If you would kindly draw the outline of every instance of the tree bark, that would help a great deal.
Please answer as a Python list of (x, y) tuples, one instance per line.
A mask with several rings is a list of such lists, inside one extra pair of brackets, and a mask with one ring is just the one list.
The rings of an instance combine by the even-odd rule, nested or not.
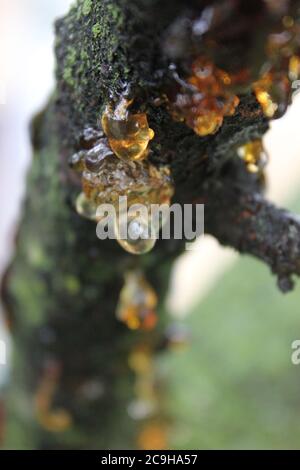
[[(153, 354), (159, 354), (166, 322), (163, 305), (173, 261), (185, 249), (182, 240), (159, 241), (152, 253), (137, 258), (126, 253), (113, 241), (99, 241), (96, 237), (94, 224), (81, 218), (74, 210), (74, 200), (81, 188), (68, 167), (68, 159), (78, 148), (83, 129), (87, 127), (99, 128), (100, 117), (107, 102), (118, 98), (129, 85), (136, 98), (135, 105), (146, 112), (155, 136), (149, 158), (152, 165), (170, 165), (175, 187), (174, 203), (203, 202), (206, 208), (206, 230), (224, 244), (262, 259), (278, 277), (280, 288), (285, 292), (292, 287), (291, 275), (299, 275), (300, 267), (299, 219), (265, 201), (260, 178), (247, 173), (241, 161), (236, 158), (236, 148), (251, 140), (261, 138), (268, 128), (268, 122), (254, 96), (250, 92), (240, 97), (240, 103), (234, 116), (225, 118), (223, 126), (215, 135), (199, 137), (183, 123), (174, 121), (166, 108), (156, 105), (163, 85), (169, 78), (169, 66), (161, 53), (161, 36), (175, 18), (189, 7), (200, 9), (206, 2), (172, 0), (79, 0), (56, 25), (57, 88), (46, 110), (37, 116), (33, 124), (34, 156), (28, 182), (28, 190), (14, 260), (3, 282), (3, 296), (13, 336), (15, 352), (13, 374), (8, 400), (10, 410), (6, 446), (17, 448), (131, 448), (137, 446), (137, 439), (147, 420), (135, 421), (127, 413), (136, 377), (128, 361), (131, 352), (142, 344), (148, 344)], [(130, 332), (114, 317), (125, 270), (135, 267), (142, 269), (160, 296), (160, 321), (154, 333)], [(37, 403), (48, 399), (47, 417), (37, 417)], [(58, 409), (65, 411), (59, 414), (54, 432), (51, 424)], [(161, 408), (154, 419), (160, 420)]]

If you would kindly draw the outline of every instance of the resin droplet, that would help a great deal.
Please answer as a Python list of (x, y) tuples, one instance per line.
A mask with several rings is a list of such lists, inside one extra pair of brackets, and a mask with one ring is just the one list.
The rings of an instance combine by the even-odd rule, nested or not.
[(291, 84), (287, 76), (281, 73), (271, 73), (266, 74), (252, 86), (255, 93), (257, 100), (260, 104), (266, 117), (275, 119), (283, 116), (291, 100)]
[[(151, 205), (164, 206), (169, 206), (174, 192), (169, 170), (166, 166), (158, 169), (147, 162), (133, 162), (127, 163), (110, 155), (103, 159), (100, 158), (104, 151), (95, 153), (95, 161), (92, 156), (93, 149), (85, 154), (85, 163), (82, 175), (82, 185), (83, 191), (76, 200), (76, 211), (85, 218), (99, 222), (102, 218), (96, 214), (98, 207), (103, 204), (111, 204), (115, 210), (114, 227), (115, 237), (121, 246), (129, 253), (139, 255), (150, 251), (154, 247), (160, 227), (155, 228), (158, 224), (156, 219), (152, 217)], [(132, 212), (132, 205), (142, 206), (145, 211), (137, 214)], [(126, 199), (127, 212), (120, 208), (120, 198)], [(124, 213), (129, 217), (124, 221)]]
[(156, 243), (157, 236), (151, 223), (151, 218), (150, 216), (146, 218), (140, 216), (124, 214), (125, 215), (118, 215), (115, 220), (115, 235), (120, 246), (128, 252), (135, 255), (139, 255), (147, 253), (153, 249)]
[(300, 75), (300, 57), (295, 55), (294, 55), (290, 58), (289, 63), (289, 79), (293, 81), (299, 79)]
[(111, 150), (108, 145), (107, 139), (101, 139), (96, 145), (86, 152), (84, 161), (86, 170), (96, 173), (100, 170), (104, 159), (110, 156), (113, 156), (113, 152)]
[(150, 374), (153, 368), (153, 363), (152, 352), (150, 348), (144, 344), (142, 345), (138, 345), (133, 349), (129, 355), (128, 360), (128, 364), (131, 370), (132, 370), (138, 375), (145, 375)]
[(113, 156), (113, 153), (109, 146), (107, 138), (100, 138), (97, 142), (93, 142), (93, 145), (89, 148), (85, 150), (82, 150), (72, 156), (69, 160), (69, 164), (70, 168), (80, 173), (84, 172), (86, 170), (96, 173), (99, 171), (104, 160), (105, 159), (110, 156)]
[(137, 437), (137, 444), (138, 448), (147, 449), (169, 448), (167, 444), (167, 422), (161, 414), (162, 407), (165, 399), (162, 389), (161, 375), (157, 373), (156, 363), (154, 354), (157, 350), (157, 337), (148, 334), (146, 338), (144, 338), (141, 343), (135, 345), (133, 350), (129, 353), (128, 362), (129, 367), (133, 372), (135, 377), (134, 382), (134, 390), (135, 396), (133, 400), (129, 405), (127, 409), (129, 416), (133, 419), (142, 421), (142, 425), (139, 433)]
[(92, 128), (90, 127), (86, 127), (88, 128), (85, 128), (80, 137), (80, 144), (81, 148), (90, 149), (104, 136), (103, 132), (101, 130)]
[(92, 200), (97, 206), (101, 204), (110, 204), (117, 205), (119, 201), (119, 197), (127, 196), (127, 204), (129, 208), (133, 204), (169, 204), (174, 191), (169, 170), (165, 167), (158, 169), (147, 162), (132, 162), (129, 164), (116, 158), (106, 158), (103, 162), (99, 171), (95, 173), (88, 171), (83, 172), (82, 178), (83, 184), (83, 190), (87, 197)]
[[(114, 221), (114, 227), (115, 237), (121, 246), (130, 253), (138, 255), (149, 252), (155, 245), (159, 228), (155, 231), (156, 220), (152, 223), (151, 205), (169, 205), (173, 192), (169, 170), (165, 167), (158, 169), (147, 162), (133, 162), (129, 164), (116, 158), (107, 158), (103, 162), (98, 173), (84, 171), (82, 176), (83, 192), (77, 199), (77, 212), (87, 218), (99, 221), (96, 215), (97, 208), (102, 204), (110, 204), (114, 206), (116, 214)], [(128, 212), (124, 214), (118, 205), (120, 197), (126, 198)], [(142, 205), (146, 212), (140, 214), (132, 211), (132, 205)]]
[(73, 421), (72, 417), (68, 411), (63, 409), (52, 409), (52, 404), (55, 393), (59, 383), (60, 373), (60, 366), (53, 362), (46, 365), (44, 372), (35, 397), (35, 407), (38, 421), (43, 428), (48, 431), (57, 433), (64, 432), (70, 428)]
[(124, 286), (121, 291), (119, 302), (117, 309), (117, 317), (131, 329), (134, 330), (141, 329), (150, 330), (154, 328), (157, 322), (156, 309), (158, 301), (156, 293), (139, 271), (132, 271), (126, 274)]
[(97, 219), (96, 215), (97, 209), (97, 205), (83, 193), (80, 193), (76, 201), (76, 210), (78, 214), (87, 219), (96, 221)]
[(138, 420), (150, 419), (159, 411), (159, 397), (157, 391), (157, 379), (155, 375), (155, 371), (153, 355), (153, 346), (149, 343), (143, 342), (143, 344), (136, 345), (128, 358), (128, 364), (130, 368), (134, 373), (135, 377), (134, 389), (135, 395), (134, 399), (127, 408), (128, 413), (133, 419)]
[[(90, 220), (107, 223), (105, 212), (97, 211), (100, 205), (112, 205), (113, 219), (109, 222), (114, 224), (114, 233), (110, 232), (124, 249), (132, 254), (140, 255), (148, 252), (154, 247), (160, 227), (154, 230), (159, 223), (152, 215), (151, 206), (169, 206), (174, 192), (169, 169), (166, 167), (156, 168), (147, 161), (132, 161), (128, 162), (115, 157), (109, 145), (107, 138), (97, 138), (101, 135), (89, 128), (85, 134), (85, 142), (92, 143), (92, 147), (81, 151), (72, 156), (69, 162), (71, 168), (81, 174), (82, 180), (82, 191), (77, 198), (75, 206), (78, 214)], [(131, 209), (133, 205), (138, 205), (145, 209), (144, 213), (139, 215), (133, 214)], [(120, 107), (116, 115), (122, 120), (127, 116), (127, 108)], [(126, 209), (120, 207), (120, 198), (125, 201)], [(129, 216), (124, 223), (124, 213)], [(142, 131), (138, 129), (138, 134)]]
[[(286, 0), (258, 0), (254, 2), (228, 1), (218, 2), (214, 1), (206, 2), (199, 17), (195, 11), (177, 16), (167, 29), (164, 35), (162, 45), (165, 55), (169, 59), (171, 80), (163, 91), (167, 94), (169, 102), (168, 109), (175, 120), (183, 121), (199, 135), (204, 136), (215, 133), (223, 123), (224, 117), (232, 115), (238, 103), (238, 97), (254, 92), (266, 116), (271, 119), (281, 117), (286, 110), (290, 100), (292, 82), (298, 81), (300, 74), (300, 27), (299, 2)], [(259, 34), (253, 33), (256, 27)], [(293, 83), (293, 89), (298, 85)]]
[(246, 162), (247, 170), (251, 173), (258, 173), (262, 171), (266, 165), (268, 158), (263, 145), (262, 140), (259, 139), (248, 143), (238, 149), (238, 155)]
[(145, 113), (132, 114), (127, 110), (131, 102), (124, 99), (122, 99), (120, 103), (114, 110), (111, 106), (108, 105), (102, 117), (102, 126), (105, 133), (108, 138), (111, 148), (115, 154), (121, 159), (128, 161), (141, 160), (147, 156), (147, 150), (149, 143), (154, 137), (154, 131), (149, 128), (147, 117)]
[(231, 80), (228, 74), (217, 68), (205, 58), (201, 57), (196, 60), (192, 66), (192, 74), (182, 86), (180, 90), (176, 95), (175, 100), (171, 100), (170, 110), (174, 119), (180, 121), (185, 121), (187, 125), (193, 129), (195, 133), (201, 136), (205, 136), (216, 133), (222, 124), (225, 116), (233, 115), (239, 103), (239, 99), (230, 91), (229, 87)]
[(80, 151), (80, 152), (73, 154), (69, 160), (69, 165), (71, 169), (77, 171), (77, 172), (81, 172), (85, 169), (84, 160), (85, 155), (85, 151)]
[(157, 422), (152, 422), (145, 425), (143, 429), (140, 433), (138, 437), (138, 445), (139, 449), (144, 450), (163, 450), (168, 449), (168, 432), (166, 424), (157, 419)]

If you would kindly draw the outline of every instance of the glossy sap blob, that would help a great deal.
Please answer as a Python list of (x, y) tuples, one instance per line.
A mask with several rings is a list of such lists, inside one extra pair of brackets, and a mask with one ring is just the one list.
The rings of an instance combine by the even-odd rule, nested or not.
[(268, 156), (264, 148), (262, 140), (259, 139), (254, 141), (249, 142), (243, 146), (239, 147), (238, 151), (238, 155), (243, 159), (246, 165), (247, 169), (250, 173), (258, 173), (262, 171), (266, 165), (268, 160)]
[(149, 127), (146, 113), (131, 114), (128, 110), (128, 108), (131, 103), (123, 98), (119, 104), (115, 109), (110, 105), (106, 107), (105, 111), (102, 117), (102, 126), (105, 133), (108, 138), (110, 146), (117, 157), (126, 161), (131, 161), (144, 159), (147, 155), (147, 150), (149, 143), (154, 137), (154, 131)]
[[(114, 229), (116, 238), (121, 247), (126, 251), (132, 254), (138, 255), (145, 254), (152, 250), (156, 243), (157, 235), (151, 222), (151, 214), (146, 217), (139, 215), (140, 216), (124, 214), (127, 216), (123, 217), (122, 214), (117, 214), (115, 221), (115, 227)], [(127, 235), (123, 239), (120, 227), (121, 227), (123, 218), (124, 218), (124, 224), (126, 224), (124, 232)]]
[(130, 271), (125, 276), (125, 282), (120, 294), (119, 303), (117, 309), (117, 318), (128, 326), (132, 330), (142, 329), (149, 330), (153, 329), (157, 322), (156, 309), (158, 301), (157, 296), (154, 290), (147, 281), (140, 271)]

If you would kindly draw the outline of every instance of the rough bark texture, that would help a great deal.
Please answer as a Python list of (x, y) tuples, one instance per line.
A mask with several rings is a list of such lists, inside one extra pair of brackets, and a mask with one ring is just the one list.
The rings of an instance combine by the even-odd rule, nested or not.
[[(161, 241), (150, 254), (137, 259), (123, 252), (114, 241), (101, 242), (96, 238), (94, 224), (79, 217), (74, 210), (74, 199), (80, 190), (67, 166), (68, 157), (76, 150), (83, 127), (99, 127), (99, 119), (106, 103), (118, 97), (129, 83), (136, 97), (135, 106), (146, 111), (156, 137), (151, 146), (150, 160), (154, 165), (169, 164), (175, 183), (175, 202), (204, 202), (206, 206), (206, 229), (223, 243), (262, 259), (279, 277), (279, 286), (285, 291), (291, 287), (291, 275), (300, 273), (299, 220), (265, 201), (258, 177), (247, 174), (235, 151), (237, 146), (262, 136), (269, 127), (253, 95), (244, 95), (234, 116), (226, 118), (217, 135), (200, 138), (183, 123), (174, 122), (165, 108), (155, 106), (154, 101), (159, 95), (162, 83), (168, 80), (168, 66), (160, 52), (160, 40), (167, 26), (187, 6), (199, 6), (200, 2), (173, 0), (83, 0), (77, 2), (66, 17), (56, 23), (57, 89), (47, 109), (35, 119), (33, 137), (35, 153), (28, 184), (28, 194), (14, 261), (6, 277), (3, 290), (15, 344), (15, 365), (9, 402), (12, 416), (6, 444), (11, 447), (58, 448), (115, 448), (134, 447), (139, 426), (127, 416), (126, 408), (132, 396), (133, 376), (128, 366), (128, 355), (134, 346), (145, 339), (145, 333), (130, 333), (115, 318), (114, 313), (125, 269), (136, 265), (143, 268), (163, 301), (173, 259), (183, 250), (183, 243), (176, 241)], [(67, 409), (72, 417), (72, 426), (63, 433), (46, 432), (36, 420), (33, 401), (44, 375), (49, 360), (59, 363), (60, 375), (51, 406)], [(163, 314), (153, 340), (157, 342), (165, 322)], [(87, 386), (97, 384), (98, 395), (85, 393)]]

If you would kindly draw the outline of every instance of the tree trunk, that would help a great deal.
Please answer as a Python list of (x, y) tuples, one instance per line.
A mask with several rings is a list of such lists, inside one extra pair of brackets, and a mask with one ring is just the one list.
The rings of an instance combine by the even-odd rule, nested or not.
[[(14, 342), (14, 358), (13, 375), (8, 397), (9, 415), (6, 446), (11, 448), (100, 448), (105, 449), (168, 446), (163, 434), (169, 417), (164, 416), (163, 396), (155, 375), (155, 358), (164, 349), (166, 320), (163, 305), (173, 261), (184, 250), (184, 242), (176, 240), (159, 241), (151, 253), (138, 257), (127, 254), (113, 241), (98, 241), (94, 223), (81, 218), (74, 210), (74, 201), (80, 190), (80, 184), (68, 166), (69, 157), (79, 148), (82, 132), (86, 127), (99, 128), (100, 117), (107, 103), (118, 99), (128, 86), (135, 97), (135, 106), (147, 112), (149, 123), (155, 134), (148, 160), (157, 167), (163, 164), (170, 166), (175, 188), (174, 202), (205, 202), (206, 218), (206, 231), (217, 237), (220, 242), (255, 256), (268, 264), (279, 279), (279, 285), (284, 292), (292, 287), (291, 276), (300, 272), (300, 224), (298, 219), (264, 200), (261, 179), (248, 173), (242, 161), (236, 157), (236, 148), (262, 136), (268, 128), (268, 121), (251, 91), (241, 94), (240, 103), (234, 115), (226, 117), (220, 131), (206, 137), (198, 137), (185, 123), (175, 121), (166, 107), (157, 105), (162, 90), (170, 80), (170, 65), (161, 51), (161, 41), (167, 28), (188, 9), (200, 11), (209, 2), (174, 0), (79, 0), (71, 9), (67, 16), (56, 23), (57, 88), (46, 110), (35, 118), (32, 128), (34, 156), (28, 182), (27, 197), (17, 242), (16, 255), (3, 281), (3, 295)], [(159, 322), (154, 332), (130, 331), (117, 320), (115, 313), (125, 273), (132, 268), (142, 270), (159, 295)], [(130, 405), (135, 398), (136, 381), (148, 372), (155, 396), (156, 410), (142, 419), (133, 419)], [(145, 370), (131, 357), (142, 350), (149, 363)]]

